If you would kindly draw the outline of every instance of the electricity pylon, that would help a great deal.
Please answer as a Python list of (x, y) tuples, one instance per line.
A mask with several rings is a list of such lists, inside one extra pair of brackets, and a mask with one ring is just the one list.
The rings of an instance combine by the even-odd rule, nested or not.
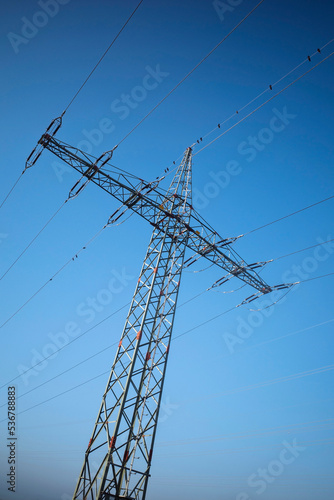
[(26, 168), (32, 166), (45, 148), (51, 151), (80, 173), (81, 177), (70, 192), (69, 198), (76, 197), (89, 182), (97, 184), (123, 204), (111, 217), (110, 224), (130, 209), (143, 217), (153, 226), (153, 231), (111, 371), (91, 437), (86, 450), (83, 464), (72, 500), (110, 500), (127, 499), (144, 500), (146, 495), (167, 362), (186, 247), (190, 248), (195, 254), (186, 261), (190, 264), (202, 256), (228, 273), (217, 281), (224, 282), (234, 275), (259, 291), (246, 300), (268, 293), (277, 287), (269, 287), (254, 270), (259, 264), (247, 265), (231, 247), (232, 239), (224, 239), (196, 213), (191, 204), (192, 162), (192, 149), (188, 147), (168, 190), (160, 190), (159, 181), (148, 183), (134, 176), (109, 165), (112, 151), (105, 153), (93, 162), (92, 157), (55, 139), (53, 130), (59, 125), (56, 121), (50, 132), (43, 135), (33, 153), (29, 156)]

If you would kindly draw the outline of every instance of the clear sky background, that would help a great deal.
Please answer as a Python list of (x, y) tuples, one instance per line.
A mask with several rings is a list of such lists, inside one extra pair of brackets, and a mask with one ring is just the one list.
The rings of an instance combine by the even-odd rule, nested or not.
[[(225, 315), (220, 315), (254, 292), (234, 280), (187, 303), (177, 311), (173, 336), (185, 334), (172, 343), (147, 499), (222, 500), (315, 500), (333, 497), (333, 276), (301, 284), (270, 309), (262, 309), (270, 300), (254, 302), (248, 308), (240, 307)], [(120, 226), (108, 228), (1, 329), (1, 405), (6, 405), (8, 385), (16, 385), (18, 397), (17, 500), (67, 500), (73, 493), (123, 325), (150, 236), (150, 226), (135, 215)], [(325, 198), (333, 195), (333, 58), (328, 60), (193, 158), (194, 206), (224, 237), (237, 236)], [(264, 90), (268, 92), (220, 128), (220, 133), (332, 52), (333, 42), (272, 89), (267, 88), (333, 38), (333, 2), (266, 0), (115, 152), (113, 164), (145, 179), (154, 179), (182, 155), (185, 149)], [(256, 5), (256, 1), (226, 1), (229, 10), (204, 0), (145, 1), (64, 117), (58, 139), (97, 155), (117, 144), (148, 111)], [(3, 6), (0, 22), (2, 150), (0, 191), (2, 200), (24, 167), (25, 160), (52, 119), (58, 117), (138, 2), (71, 0), (58, 5), (58, 13), (40, 16), (42, 2), (14, 0)], [(91, 184), (77, 198), (66, 205), (1, 282), (1, 325), (103, 226), (119, 203)], [(26, 172), (0, 212), (0, 274), (6, 270), (67, 197), (78, 176), (46, 150), (34, 167)], [(248, 263), (282, 256), (333, 238), (333, 199), (239, 239), (234, 247)], [(330, 244), (272, 262), (260, 273), (272, 285), (334, 273), (334, 246)], [(193, 273), (208, 267), (204, 261), (184, 271), (179, 306), (208, 288), (222, 273), (215, 269)], [(1, 406), (0, 499), (15, 498), (7, 489), (8, 463), (6, 406)], [(67, 347), (25, 375), (19, 375), (56, 349), (58, 344)], [(194, 153), (218, 135), (217, 131), (196, 147)], [(158, 69), (157, 83), (145, 77)], [(113, 296), (104, 294), (113, 277)], [(123, 95), (134, 95), (128, 104), (120, 103)], [(144, 81), (155, 87), (142, 92)], [(236, 166), (232, 176), (229, 170), (231, 160)], [(85, 385), (55, 397), (91, 379)], [(164, 180), (165, 189), (173, 177)]]

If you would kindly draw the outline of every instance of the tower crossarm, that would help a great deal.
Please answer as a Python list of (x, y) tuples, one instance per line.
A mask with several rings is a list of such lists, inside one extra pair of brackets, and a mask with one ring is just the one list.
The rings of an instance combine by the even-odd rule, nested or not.
[[(237, 277), (262, 293), (269, 293), (272, 289), (254, 270), (251, 265), (246, 264), (230, 245), (235, 240), (223, 238), (190, 206), (191, 212), (191, 217), (189, 221), (184, 219), (178, 212), (178, 206), (183, 204), (183, 199), (176, 194), (171, 194), (158, 187), (159, 181), (148, 182), (113, 166), (108, 163), (111, 155), (105, 161), (105, 154), (97, 159), (72, 146), (67, 145), (48, 134), (44, 134), (38, 144), (47, 149), (72, 167), (81, 174), (81, 178), (73, 187), (70, 193), (70, 197), (76, 196), (90, 181), (97, 185), (117, 199), (126, 209), (130, 209), (140, 215), (158, 230), (162, 231), (172, 218), (177, 219), (180, 225), (182, 234), (189, 233), (186, 246), (195, 253), (195, 259), (202, 257), (221, 268), (232, 276)], [(114, 221), (118, 218), (116, 210)], [(170, 209), (171, 202), (174, 210)], [(175, 197), (172, 202), (171, 197)]]
[[(139, 214), (144, 216), (147, 212), (147, 208), (152, 206), (158, 208), (164, 199), (164, 194), (155, 189), (160, 181), (147, 182), (136, 176), (112, 165), (108, 162), (112, 155), (105, 153), (97, 159), (75, 147), (71, 146), (56, 139), (48, 134), (44, 134), (38, 142), (43, 148), (47, 149), (81, 174), (81, 177), (71, 190), (70, 197), (75, 197), (86, 186), (87, 182), (92, 182), (110, 194), (124, 205), (136, 211), (139, 207), (143, 207), (144, 212)], [(150, 198), (146, 197), (150, 194)]]
[(254, 269), (261, 266), (257, 263), (248, 265), (232, 247), (232, 243), (238, 238), (223, 238), (201, 217), (193, 211), (190, 221), (189, 228), (189, 236), (187, 245), (195, 254), (187, 261), (191, 264), (203, 257), (213, 264), (221, 268), (225, 271), (232, 277), (234, 276), (238, 278), (264, 294), (271, 292), (272, 288), (264, 281)]

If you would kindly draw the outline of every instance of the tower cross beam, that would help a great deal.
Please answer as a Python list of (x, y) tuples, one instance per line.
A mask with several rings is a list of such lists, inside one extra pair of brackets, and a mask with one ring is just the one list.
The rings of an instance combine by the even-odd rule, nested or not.
[[(110, 165), (104, 161), (101, 166), (97, 160), (78, 149), (61, 142), (48, 134), (44, 134), (38, 143), (60, 158), (77, 171), (87, 180), (79, 190), (86, 186), (87, 181), (91, 181), (110, 194), (125, 206), (145, 219), (156, 229), (160, 231), (165, 231), (172, 218), (181, 225), (179, 234), (172, 237), (179, 238), (183, 234), (187, 233), (186, 246), (199, 257), (203, 257), (211, 263), (243, 281), (262, 293), (269, 293), (272, 289), (234, 250), (227, 240), (219, 235), (209, 224), (194, 211), (189, 199), (180, 197), (176, 192), (167, 192), (158, 187), (158, 181), (146, 182), (142, 179)], [(182, 209), (191, 211), (189, 220), (185, 220), (182, 214)], [(112, 215), (109, 220), (113, 222)], [(101, 155), (102, 160), (105, 155)]]

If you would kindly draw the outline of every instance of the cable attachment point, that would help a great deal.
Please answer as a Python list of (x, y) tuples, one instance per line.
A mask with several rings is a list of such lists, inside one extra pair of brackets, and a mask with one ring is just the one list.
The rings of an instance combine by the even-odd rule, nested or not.
[(208, 290), (214, 288), (218, 287), (229, 281), (232, 277), (232, 275), (228, 274), (215, 281)]
[(290, 288), (295, 284), (291, 283), (286, 283), (288, 284), (284, 284), (276, 285), (272, 287), (265, 287), (254, 294), (248, 297), (242, 302), (241, 302), (240, 306), (250, 303), (264, 295), (269, 293), (273, 291), (281, 290)]
[(113, 224), (123, 216), (128, 209), (126, 207), (122, 212), (121, 209), (125, 206), (123, 205), (120, 207), (110, 216), (106, 225), (108, 226)]
[(226, 238), (221, 240), (216, 243), (216, 245), (218, 248), (222, 248), (226, 246), (232, 245), (235, 241), (241, 237), (243, 236), (241, 235), (242, 236), (232, 237)]
[(68, 199), (72, 199), (78, 196), (78, 195), (87, 185), (91, 180), (100, 170), (105, 164), (109, 162), (113, 155), (114, 147), (113, 149), (105, 152), (101, 154), (99, 158), (96, 160), (94, 164), (90, 165), (87, 169), (82, 175), (80, 179), (76, 182), (72, 188), (69, 193)]
[(248, 267), (252, 269), (253, 270), (264, 267), (265, 266), (269, 263), (273, 261), (273, 259), (270, 260), (261, 262), (256, 262), (248, 265)]
[(34, 165), (40, 156), (47, 143), (50, 138), (55, 136), (62, 124), (62, 116), (61, 116), (54, 119), (47, 128), (45, 132), (42, 136), (33, 150), (28, 157), (26, 161), (25, 168), (23, 172)]

